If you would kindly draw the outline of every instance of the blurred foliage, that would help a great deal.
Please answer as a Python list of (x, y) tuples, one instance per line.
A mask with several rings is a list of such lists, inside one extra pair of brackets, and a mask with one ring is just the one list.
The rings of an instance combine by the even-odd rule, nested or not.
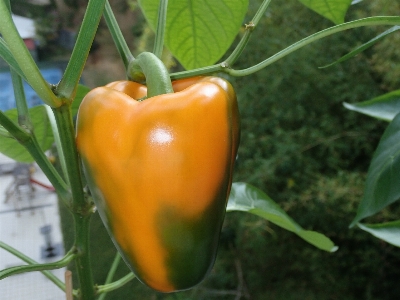
[[(294, 235), (252, 215), (238, 212), (228, 213), (222, 231), (218, 256), (212, 273), (194, 290), (171, 294), (158, 294), (134, 280), (122, 289), (110, 293), (106, 299), (166, 299), (170, 300), (229, 299), (254, 299), (289, 300), (293, 299), (356, 300), (360, 299), (389, 300), (396, 299), (400, 293), (399, 279), (400, 250), (360, 230), (347, 228), (354, 216), (363, 192), (366, 171), (386, 123), (346, 110), (341, 102), (355, 103), (375, 97), (396, 84), (397, 74), (390, 66), (397, 64), (399, 52), (394, 35), (367, 51), (344, 63), (325, 69), (317, 69), (335, 60), (388, 28), (360, 28), (332, 36), (304, 48), (257, 73), (243, 78), (230, 78), (237, 91), (242, 119), (242, 136), (234, 180), (248, 182), (263, 190), (278, 203), (304, 228), (318, 231), (330, 237), (340, 247), (336, 253), (328, 253), (317, 250)], [(296, 41), (332, 24), (293, 0), (272, 2), (270, 8), (251, 38), (250, 43), (235, 68), (244, 68), (255, 64)], [(92, 235), (93, 265), (96, 282), (103, 283), (116, 251), (96, 213), (92, 223)], [(346, 20), (387, 13), (400, 15), (399, 5), (387, 0), (361, 1), (350, 9)], [(71, 245), (72, 235), (66, 211), (62, 215), (66, 247)], [(391, 206), (374, 219), (390, 219), (400, 212), (399, 206)], [(252, 0), (246, 23), (250, 20), (261, 0)], [(128, 270), (122, 263), (115, 278), (121, 278)]]

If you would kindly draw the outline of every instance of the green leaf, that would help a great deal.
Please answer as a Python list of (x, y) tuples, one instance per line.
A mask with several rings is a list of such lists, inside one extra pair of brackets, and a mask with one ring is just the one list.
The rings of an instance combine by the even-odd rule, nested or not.
[(393, 27), (382, 33), (369, 41), (358, 47), (353, 50), (339, 59), (332, 63), (321, 67), (319, 68), (325, 68), (336, 65), (337, 64), (347, 60), (353, 57), (367, 49), (388, 35), (400, 29), (400, 26), (393, 26)]
[(391, 92), (369, 100), (356, 104), (342, 103), (347, 109), (355, 111), (372, 117), (390, 122), (400, 111), (400, 89), (395, 91)]
[[(41, 149), (45, 151), (49, 149), (54, 141), (51, 129), (47, 115), (44, 105), (39, 105), (29, 109), (29, 113), (34, 127), (34, 131)], [(33, 162), (33, 158), (31, 156), (23, 146), (13, 138), (8, 138), (0, 135), (0, 152), (9, 157), (17, 161), (25, 163), (29, 163)], [(5, 114), (9, 117), (16, 123), (18, 117), (16, 109), (12, 109), (5, 112)]]
[(233, 183), (227, 207), (227, 211), (243, 211), (251, 213), (261, 217), (283, 228), (296, 234), (304, 240), (318, 248), (326, 251), (333, 252), (338, 249), (331, 240), (322, 234), (314, 231), (305, 230), (286, 214), (286, 212), (279, 207), (272, 199), (260, 190), (246, 183), (237, 182), (239, 183)]
[[(241, 26), (248, 7), (248, 0), (170, 0), (168, 6), (165, 39), (165, 44), (172, 53), (186, 69), (192, 69), (211, 65), (218, 61), (225, 53), (231, 45)], [(155, 30), (157, 22), (157, 13), (159, 0), (139, 0), (139, 4), (150, 26)]]
[(391, 244), (395, 246), (400, 247), (400, 220), (396, 221), (378, 224), (365, 224), (357, 223), (357, 226), (361, 229), (367, 232), (368, 232), (374, 236)]
[(344, 23), (344, 19), (347, 11), (353, 0), (298, 0), (303, 4), (314, 11), (326, 18), (330, 20), (336, 24)]
[(378, 212), (390, 204), (400, 199), (400, 114), (398, 114), (389, 125), (385, 131), (380, 141), (372, 159), (371, 164), (369, 168), (365, 185), (364, 195), (359, 205), (356, 217), (355, 218), (350, 226), (353, 226), (362, 219), (372, 215)]

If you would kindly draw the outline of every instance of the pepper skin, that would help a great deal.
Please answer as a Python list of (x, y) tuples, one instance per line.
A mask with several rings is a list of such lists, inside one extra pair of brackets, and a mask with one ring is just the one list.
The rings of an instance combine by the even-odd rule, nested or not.
[(196, 77), (173, 82), (174, 93), (155, 96), (139, 102), (146, 94), (146, 86), (131, 81), (118, 81), (93, 90), (86, 95), (79, 109), (77, 120), (77, 146), (83, 162), (86, 178), (102, 219), (114, 242), (128, 265), (141, 282), (160, 292), (171, 292), (190, 288), (202, 281), (214, 264), (220, 232), (232, 181), (232, 172), (239, 142), (239, 116), (235, 93), (229, 83), (218, 77)]

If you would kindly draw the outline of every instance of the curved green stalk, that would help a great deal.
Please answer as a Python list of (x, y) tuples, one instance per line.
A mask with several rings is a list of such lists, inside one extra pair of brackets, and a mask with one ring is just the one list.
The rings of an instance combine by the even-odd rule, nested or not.
[(69, 102), (73, 100), (75, 92), (84, 68), (85, 63), (101, 18), (106, 0), (89, 0), (89, 1), (75, 45), (68, 64), (65, 71), (64, 75), (56, 88), (56, 93), (58, 96), (68, 100)]
[(106, 1), (105, 6), (104, 14), (104, 18), (108, 27), (112, 37), (125, 67), (127, 69), (130, 61), (134, 59), (134, 58), (123, 36), (119, 26), (111, 8), (109, 1)]
[(165, 33), (166, 25), (167, 14), (168, 0), (161, 0), (159, 4), (158, 11), (157, 26), (155, 34), (155, 41), (154, 45), (153, 52), (158, 58), (161, 58), (163, 50)]
[(230, 55), (224, 62), (226, 66), (231, 66), (235, 63), (242, 53), (246, 46), (249, 40), (252, 33), (258, 24), (260, 20), (264, 15), (271, 1), (272, 0), (264, 0), (263, 2), (254, 16), (250, 23), (245, 25), (245, 32), (243, 36), (238, 44), (234, 50)]
[(50, 270), (59, 269), (68, 265), (76, 256), (76, 252), (75, 250), (71, 250), (60, 260), (55, 262), (43, 264), (37, 263), (12, 267), (0, 271), (0, 280), (13, 275), (29, 272), (38, 271), (43, 271)]
[(128, 273), (128, 274), (116, 281), (112, 283), (105, 285), (101, 285), (97, 287), (97, 292), (98, 294), (107, 293), (121, 287), (127, 283), (137, 277), (132, 273)]
[(201, 75), (205, 75), (220, 72), (226, 73), (232, 76), (238, 77), (245, 76), (255, 73), (284, 57), (301, 48), (328, 36), (332, 35), (339, 32), (360, 27), (384, 25), (400, 25), (400, 17), (394, 16), (380, 16), (376, 17), (370, 17), (348, 22), (325, 29), (309, 36), (291, 45), (263, 61), (256, 65), (242, 70), (236, 70), (231, 68), (223, 62), (223, 63), (218, 64), (202, 68), (174, 73), (170, 75), (171, 80)]
[(143, 83), (145, 81), (147, 85), (148, 90), (147, 98), (163, 94), (169, 93), (173, 93), (173, 90), (169, 74), (165, 66), (159, 58), (152, 53), (148, 52), (144, 52), (139, 54), (135, 60), (131, 61), (128, 68), (128, 76), (134, 81)]
[[(105, 285), (110, 284), (112, 281), (114, 275), (121, 260), (121, 255), (117, 252), (114, 259), (111, 267), (107, 275), (104, 286)], [(107, 292), (103, 292), (99, 297), (98, 300), (104, 300), (106, 296)]]
[(44, 79), (26, 46), (24, 42), (21, 38), (13, 21), (5, 1), (1, 0), (0, 3), (0, 31), (7, 45), (15, 60), (24, 74), (27, 81), (43, 101), (47, 104), (53, 107), (61, 106), (62, 101), (56, 97), (48, 83)]
[[(27, 256), (16, 249), (5, 243), (0, 241), (0, 248), (2, 248), (15, 256), (19, 258), (23, 261), (29, 264), (38, 264), (36, 261)], [(62, 290), (65, 291), (65, 284), (57, 277), (52, 273), (46, 270), (42, 270), (41, 273), (54, 283), (57, 286)], [(76, 293), (78, 292), (74, 291), (74, 295), (78, 294)]]
[(266, 67), (280, 59), (297, 50), (307, 45), (317, 41), (321, 39), (339, 32), (360, 27), (368, 26), (385, 25), (396, 25), (400, 24), (400, 17), (371, 17), (352, 21), (334, 26), (318, 32), (307, 37), (293, 44), (258, 64), (248, 68), (240, 70), (225, 70), (229, 75), (237, 77), (250, 75)]

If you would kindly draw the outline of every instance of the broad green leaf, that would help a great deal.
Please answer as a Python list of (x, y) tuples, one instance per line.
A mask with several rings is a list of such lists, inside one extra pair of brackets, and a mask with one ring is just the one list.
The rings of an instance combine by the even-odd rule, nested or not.
[[(214, 64), (221, 58), (231, 45), (241, 26), (248, 7), (248, 0), (169, 0), (168, 5), (165, 39), (165, 44), (172, 53), (186, 69), (192, 69)], [(139, 4), (148, 22), (153, 29), (156, 28), (159, 0), (139, 0)]]
[(334, 62), (325, 66), (319, 68), (325, 68), (336, 65), (337, 64), (347, 60), (355, 56), (360, 53), (369, 48), (382, 39), (388, 35), (400, 29), (400, 26), (393, 26), (393, 27), (387, 30), (369, 41), (358, 47)]
[(302, 3), (309, 8), (313, 10), (324, 17), (330, 20), (336, 24), (340, 24), (344, 22), (345, 15), (349, 7), (352, 3), (352, 0), (298, 0)]
[(270, 197), (260, 190), (246, 183), (237, 182), (239, 183), (233, 183), (227, 207), (227, 211), (243, 211), (251, 213), (261, 217), (283, 228), (296, 234), (304, 240), (318, 248), (326, 251), (333, 252), (338, 249), (331, 240), (322, 234), (314, 231), (305, 230), (286, 214), (286, 212), (279, 207)]
[(400, 220), (396, 221), (378, 224), (365, 224), (357, 223), (357, 226), (361, 229), (367, 232), (368, 232), (374, 236), (391, 244), (395, 246), (400, 247)]
[(353, 226), (362, 219), (372, 215), (378, 212), (390, 204), (400, 199), (400, 114), (398, 114), (389, 125), (385, 131), (380, 141), (372, 159), (368, 172), (365, 186), (364, 195), (359, 205), (357, 214), (351, 225)]
[[(34, 127), (34, 131), (36, 135), (39, 144), (44, 152), (49, 149), (54, 141), (51, 129), (47, 115), (44, 105), (39, 105), (29, 109), (30, 116)], [(0, 135), (0, 152), (9, 157), (15, 160), (20, 162), (29, 163), (33, 162), (33, 158), (31, 156), (24, 147), (15, 140), (11, 138), (4, 137)], [(17, 109), (12, 109), (5, 112), (5, 114), (17, 123)]]
[(372, 117), (390, 122), (400, 111), (400, 89), (395, 91), (391, 92), (369, 100), (362, 102), (356, 104), (344, 103), (343, 104), (347, 109), (355, 111)]

